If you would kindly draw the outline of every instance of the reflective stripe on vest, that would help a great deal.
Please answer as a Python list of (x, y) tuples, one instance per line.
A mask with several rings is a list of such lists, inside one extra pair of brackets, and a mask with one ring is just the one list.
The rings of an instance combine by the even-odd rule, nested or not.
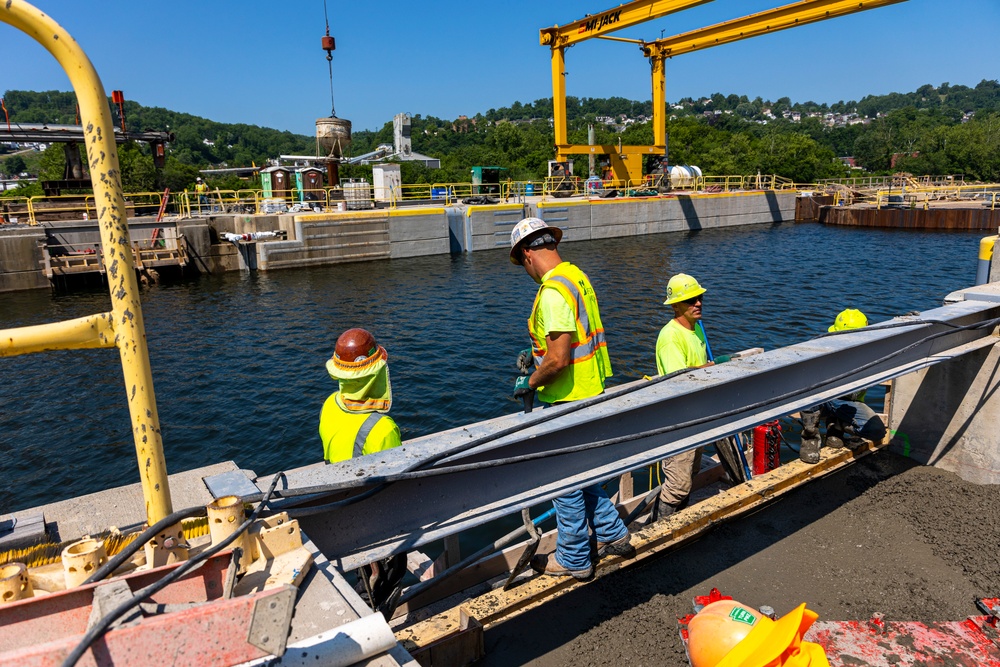
[(353, 457), (359, 457), (363, 455), (363, 449), (368, 437), (377, 424), (382, 418), (383, 414), (373, 412), (365, 419), (360, 428), (354, 442)]
[[(606, 347), (605, 330), (599, 329), (592, 334), (590, 320), (582, 292), (572, 281), (561, 275), (555, 275), (546, 280), (542, 287), (551, 286), (562, 293), (564, 289), (568, 294), (562, 294), (569, 297), (568, 302), (574, 306), (579, 341), (571, 345), (571, 363), (578, 363), (592, 357), (599, 347)], [(533, 355), (536, 366), (541, 366), (544, 357)], [(540, 346), (533, 349), (537, 352)]]

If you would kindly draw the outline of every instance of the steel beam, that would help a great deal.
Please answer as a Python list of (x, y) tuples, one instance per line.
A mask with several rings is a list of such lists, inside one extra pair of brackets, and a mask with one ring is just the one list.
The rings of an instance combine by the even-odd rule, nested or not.
[(907, 0), (805, 0), (799, 2), (644, 44), (641, 48), (647, 57), (658, 58), (671, 57), (786, 29), (899, 3)]
[(560, 48), (623, 29), (707, 3), (712, 0), (634, 0), (610, 10), (587, 16), (564, 26), (556, 26), (540, 30), (540, 44)]
[[(526, 414), (515, 414), (411, 440), (398, 449), (335, 464), (311, 466), (287, 472), (287, 487), (295, 488), (364, 481), (366, 477), (399, 473), (432, 455), (446, 454), (437, 467), (558, 450), (621, 436), (623, 440), (607, 446), (497, 467), (396, 482), (369, 498), (300, 522), (326, 554), (342, 568), (351, 568), (511, 514), (595, 482), (604, 481), (752, 426), (998, 342), (992, 329), (958, 331), (946, 324), (923, 323), (895, 328), (871, 327), (846, 334), (820, 338), (657, 382), (641, 381), (609, 390), (606, 401), (575, 411), (572, 403)], [(922, 320), (941, 320), (957, 327), (1000, 318), (1000, 302), (965, 301), (922, 313)], [(525, 429), (461, 453), (447, 454), (479, 438), (519, 424)], [(665, 432), (635, 436), (658, 429)]]

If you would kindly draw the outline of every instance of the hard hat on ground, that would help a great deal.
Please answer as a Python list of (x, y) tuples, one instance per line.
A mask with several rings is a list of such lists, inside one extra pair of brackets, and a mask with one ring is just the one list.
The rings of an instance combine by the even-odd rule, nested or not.
[(818, 616), (803, 604), (776, 621), (732, 600), (723, 600), (708, 605), (688, 622), (688, 651), (693, 667), (778, 667), (784, 665), (798, 667), (830, 667), (821, 645), (802, 641), (802, 637)]
[(523, 219), (512, 229), (510, 241), (510, 260), (513, 264), (522, 265), (518, 246), (522, 244), (544, 234), (550, 235), (553, 243), (559, 243), (563, 234), (561, 229), (549, 225), (541, 219), (532, 217)]
[(706, 293), (706, 289), (702, 287), (696, 279), (687, 274), (680, 273), (675, 275), (669, 280), (667, 288), (665, 305), (670, 305), (681, 302)]
[(862, 328), (868, 326), (868, 320), (862, 311), (855, 309), (846, 309), (837, 315), (835, 322), (828, 328), (828, 332), (848, 330)]
[(361, 367), (369, 365), (380, 359), (387, 359), (387, 354), (384, 348), (377, 344), (376, 340), (372, 334), (363, 328), (352, 328), (341, 334), (336, 343), (334, 354), (329, 363), (337, 370), (346, 371), (357, 370)]

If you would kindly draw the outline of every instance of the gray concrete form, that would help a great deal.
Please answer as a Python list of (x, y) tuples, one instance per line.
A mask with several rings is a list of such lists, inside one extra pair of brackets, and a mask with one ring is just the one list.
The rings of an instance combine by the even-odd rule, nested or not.
[[(894, 384), (890, 406), (890, 426), (895, 434), (889, 446), (895, 451), (923, 463), (951, 471), (968, 481), (978, 484), (1000, 484), (1000, 346), (993, 346), (945, 363), (934, 366), (900, 378)], [(950, 303), (987, 302), (1000, 305), (1000, 281), (950, 294), (945, 301)]]
[[(408, 441), (401, 448), (331, 465), (314, 465), (286, 472), (288, 488), (311, 488), (328, 484), (357, 484), (369, 477), (399, 473), (430, 456), (448, 453), (476, 438), (517, 426), (524, 429), (440, 461), (434, 467), (557, 450), (610, 438), (629, 437), (683, 422), (684, 427), (577, 452), (501, 466), (395, 482), (374, 496), (324, 514), (302, 518), (301, 523), (326, 554), (338, 554), (337, 566), (347, 569), (457, 533), (596, 482), (606, 481), (664, 458), (853, 391), (996, 345), (998, 340), (993, 330), (956, 331), (945, 324), (924, 323), (895, 328), (871, 327), (841, 335), (817, 339), (654, 383), (643, 381), (608, 392), (606, 401), (580, 409), (572, 404), (534, 413), (511, 415)], [(897, 318), (894, 322), (924, 319), (967, 325), (1000, 317), (1000, 303), (967, 300), (923, 313), (920, 318)], [(943, 334), (933, 341), (924, 340), (929, 334)], [(341, 498), (358, 492), (354, 490), (341, 492)]]

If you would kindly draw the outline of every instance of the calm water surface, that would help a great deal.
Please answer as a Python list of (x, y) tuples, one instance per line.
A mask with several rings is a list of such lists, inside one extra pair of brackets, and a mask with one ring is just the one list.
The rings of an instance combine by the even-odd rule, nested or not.
[[(455, 256), (439, 256), (257, 274), (227, 274), (152, 287), (143, 292), (143, 305), (169, 472), (176, 472), (230, 459), (261, 474), (319, 461), (323, 453), (316, 431), (320, 406), (335, 386), (323, 368), (339, 332), (356, 325), (370, 329), (389, 352), (395, 417), (406, 439), (519, 410), (511, 395), (516, 353), (529, 344), (525, 324), (537, 286), (500, 250)], [(771, 226), (675, 233), (563, 245), (561, 254), (587, 271), (599, 295), (616, 384), (655, 372), (654, 342), (669, 313), (662, 303), (669, 275), (682, 271), (695, 275), (708, 290), (704, 306), (706, 327), (715, 354), (761, 346), (771, 350), (822, 333), (843, 307), (861, 308), (872, 321), (938, 306), (947, 293), (973, 284), (980, 233), (932, 233), (838, 228), (788, 223)], [(0, 513), (138, 481), (118, 354), (112, 350), (39, 354), (0, 360)], [(0, 329), (77, 317), (111, 309), (106, 291), (57, 295), (44, 290), (0, 295)]]

